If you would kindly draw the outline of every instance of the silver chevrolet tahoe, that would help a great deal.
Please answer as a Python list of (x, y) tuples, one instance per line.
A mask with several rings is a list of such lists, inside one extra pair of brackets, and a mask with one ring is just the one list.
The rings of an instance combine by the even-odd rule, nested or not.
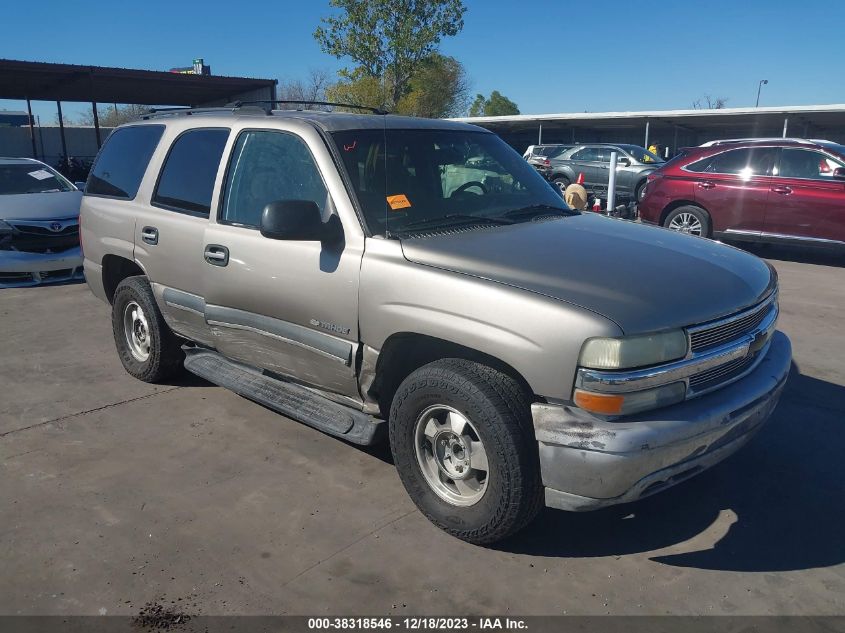
[(232, 108), (160, 112), (115, 130), (104, 145), (87, 183), (81, 213), (85, 276), (93, 294), (110, 304), (116, 351), (128, 373), (147, 382), (163, 381), (182, 368), (326, 433), (365, 446), (387, 436), (400, 478), (417, 507), (436, 525), (467, 542), (491, 544), (531, 522), (543, 505), (575, 512), (637, 500), (693, 476), (739, 449), (761, 426), (775, 406), (791, 366), (788, 337), (776, 330), (778, 286), (775, 271), (753, 255), (696, 237), (568, 209), (554, 189), (496, 135), (470, 125), (387, 115), (294, 111), (235, 104)]

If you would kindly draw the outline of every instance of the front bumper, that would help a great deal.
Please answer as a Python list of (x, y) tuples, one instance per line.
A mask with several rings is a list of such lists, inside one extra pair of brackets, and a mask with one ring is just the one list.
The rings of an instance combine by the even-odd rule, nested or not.
[(780, 332), (774, 332), (766, 355), (753, 372), (737, 382), (707, 395), (665, 408), (611, 421), (600, 418), (574, 407), (536, 403), (532, 408), (547, 506), (572, 511), (583, 511), (633, 501), (663, 490), (700, 472), (724, 459), (745, 444), (763, 424), (776, 406), (791, 367), (791, 346), (788, 338)]
[(38, 253), (15, 251), (0, 251), (0, 288), (21, 287), (83, 279), (82, 262), (83, 258), (80, 246), (57, 253)]

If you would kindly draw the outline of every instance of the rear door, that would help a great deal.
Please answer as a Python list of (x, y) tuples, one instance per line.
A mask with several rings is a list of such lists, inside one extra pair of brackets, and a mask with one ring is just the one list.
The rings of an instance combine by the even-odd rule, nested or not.
[(148, 203), (138, 206), (135, 229), (135, 257), (150, 279), (156, 299), (168, 324), (175, 331), (193, 340), (210, 345), (215, 344), (210, 329), (205, 321), (202, 287), (205, 263), (203, 257), (204, 233), (209, 220), (211, 202), (224, 148), (230, 133), (229, 128), (194, 128), (180, 131), (169, 129), (159, 148), (159, 152), (166, 152), (163, 161), (154, 159), (153, 164), (162, 164)]
[[(226, 356), (346, 396), (359, 398), (355, 370), (355, 360), (358, 348), (358, 278), (364, 243), (361, 227), (325, 142), (311, 125), (300, 121), (286, 121), (278, 129), (245, 128), (238, 130), (229, 158), (215, 221), (206, 226), (204, 241), (206, 261), (202, 264), (206, 318), (213, 331), (217, 349)], [(264, 238), (259, 229), (261, 213), (268, 203), (281, 200), (306, 200), (315, 202), (326, 218), (336, 213), (344, 227), (344, 240), (337, 244)]]
[(601, 159), (602, 148), (594, 146), (587, 146), (576, 151), (570, 156), (569, 160), (576, 177), (582, 172), (584, 176), (584, 184), (587, 189), (594, 191), (600, 191), (606, 188), (608, 175), (608, 164), (603, 163)]
[(845, 182), (833, 178), (834, 169), (845, 167), (841, 161), (819, 151), (797, 148), (783, 148), (772, 184), (765, 221), (765, 233), (777, 236), (811, 240), (831, 240), (845, 243)]
[(712, 219), (714, 231), (718, 233), (733, 233), (737, 236), (758, 236), (763, 231), (772, 178), (772, 172), (777, 155), (778, 148), (764, 147), (760, 148), (743, 148), (728, 150), (688, 166), (686, 170), (691, 171), (695, 198), (709, 213)]

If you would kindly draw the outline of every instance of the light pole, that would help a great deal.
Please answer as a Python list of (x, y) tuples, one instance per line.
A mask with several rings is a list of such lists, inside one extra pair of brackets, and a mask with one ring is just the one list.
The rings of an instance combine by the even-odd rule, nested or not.
[(760, 96), (762, 85), (766, 85), (768, 84), (768, 80), (767, 79), (763, 79), (759, 81), (758, 86), (757, 100), (756, 101), (755, 107), (759, 107)]

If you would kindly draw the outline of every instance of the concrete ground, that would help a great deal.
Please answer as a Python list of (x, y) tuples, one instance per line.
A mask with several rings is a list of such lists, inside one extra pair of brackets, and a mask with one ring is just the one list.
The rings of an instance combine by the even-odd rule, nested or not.
[(475, 547), (449, 537), (425, 521), (407, 498), (385, 449), (361, 450), (270, 412), (227, 391), (189, 377), (169, 386), (149, 386), (125, 375), (114, 351), (108, 310), (81, 285), (0, 291), (0, 614), (137, 614), (146, 602), (173, 603), (187, 613), (230, 614), (843, 614), (845, 590), (845, 329), (845, 259), (770, 249), (757, 251), (772, 261), (781, 275), (781, 327), (793, 340), (796, 367), (783, 399), (769, 425), (747, 448), (716, 468), (668, 492), (628, 506), (586, 514), (547, 511), (525, 532), (493, 549)]

